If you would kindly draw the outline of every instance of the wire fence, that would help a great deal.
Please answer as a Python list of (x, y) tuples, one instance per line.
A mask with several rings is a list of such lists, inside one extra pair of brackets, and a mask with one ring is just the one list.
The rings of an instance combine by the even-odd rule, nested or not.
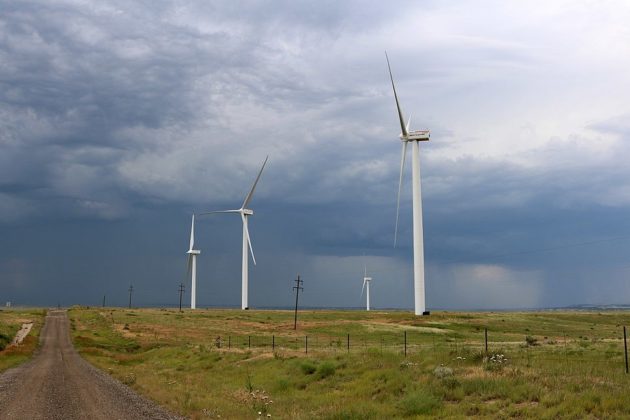
[(518, 341), (492, 340), (492, 333), (485, 329), (477, 341), (471, 339), (437, 338), (426, 334), (409, 331), (379, 335), (353, 334), (348, 333), (335, 335), (320, 334), (302, 335), (247, 335), (229, 334), (216, 336), (212, 345), (216, 349), (267, 352), (277, 352), (284, 351), (307, 354), (325, 354), (329, 355), (365, 353), (376, 354), (397, 354), (403, 356), (426, 357), (444, 363), (463, 363), (470, 360), (528, 366), (542, 363), (559, 365), (566, 364), (594, 364), (611, 365), (628, 373), (627, 337), (623, 326), (623, 335), (616, 339), (586, 339), (585, 337), (559, 340), (546, 340), (542, 343), (528, 335), (523, 335), (523, 341)]

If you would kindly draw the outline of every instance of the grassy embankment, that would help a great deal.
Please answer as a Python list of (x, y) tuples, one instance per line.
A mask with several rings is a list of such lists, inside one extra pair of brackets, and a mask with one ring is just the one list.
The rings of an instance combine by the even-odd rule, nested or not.
[[(24, 362), (29, 359), (38, 345), (39, 333), (43, 324), (43, 320), (45, 315), (45, 310), (39, 309), (0, 309), (0, 372)], [(18, 330), (22, 327), (22, 323), (33, 322), (33, 326), (29, 334), (19, 346), (9, 346)]]
[[(293, 331), (293, 313), (285, 311), (200, 310), (181, 314), (173, 310), (73, 309), (70, 313), (75, 344), (84, 357), (141, 393), (176, 412), (195, 418), (255, 418), (269, 414), (274, 418), (385, 418), (429, 415), (463, 417), (468, 416), (525, 416), (541, 418), (574, 417), (612, 418), (630, 416), (630, 407), (627, 403), (630, 379), (624, 372), (621, 325), (630, 324), (630, 312), (451, 313), (440, 312), (421, 318), (402, 312), (311, 311), (301, 313), (298, 333)], [(485, 357), (483, 344), (484, 328), (489, 330), (489, 357)], [(408, 355), (403, 355), (403, 331), (407, 331)], [(350, 334), (351, 348), (347, 352), (347, 334)], [(304, 353), (307, 334), (309, 351)], [(272, 335), (277, 346), (272, 352)]]

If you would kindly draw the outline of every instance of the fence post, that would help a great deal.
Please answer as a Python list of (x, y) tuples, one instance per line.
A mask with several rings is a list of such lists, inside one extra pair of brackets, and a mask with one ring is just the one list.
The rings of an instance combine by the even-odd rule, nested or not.
[(308, 336), (305, 336), (305, 353), (308, 354)]
[(275, 351), (275, 335), (272, 335), (272, 351)]
[(251, 336), (248, 336), (248, 348), (251, 348)]
[(407, 355), (407, 331), (404, 331), (404, 352), (405, 358)]
[(350, 335), (348, 332), (347, 337), (347, 351), (349, 354), (350, 348)]
[(231, 349), (231, 336), (228, 336), (228, 349)]
[(623, 327), (624, 339), (624, 347), (625, 365), (625, 369), (627, 375), (629, 372), (628, 359), (627, 340), (626, 330), (626, 326)]
[(488, 331), (486, 327), (485, 329), (485, 351), (486, 357), (488, 354)]

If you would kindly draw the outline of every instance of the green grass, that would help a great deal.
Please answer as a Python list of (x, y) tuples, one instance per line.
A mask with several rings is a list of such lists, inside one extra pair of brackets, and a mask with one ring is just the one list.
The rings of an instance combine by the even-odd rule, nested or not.
[[(70, 313), (75, 345), (88, 360), (145, 395), (176, 412), (194, 418), (253, 418), (270, 414), (275, 418), (375, 419), (434, 416), (453, 417), (620, 418), (630, 416), (630, 406), (625, 403), (630, 381), (623, 369), (622, 325), (630, 324), (629, 312), (577, 312), (469, 313), (437, 312), (428, 317), (416, 317), (407, 312), (302, 311), (298, 331), (294, 331), (291, 311), (186, 310), (183, 314), (172, 310), (73, 309)], [(483, 347), (484, 327), (489, 331), (489, 355)], [(404, 331), (407, 335), (407, 357), (404, 353)], [(308, 355), (304, 347), (308, 335)], [(350, 352), (346, 347), (350, 333)]]
[[(43, 320), (45, 315), (45, 310), (39, 309), (22, 309), (13, 308), (0, 310), (0, 373), (9, 368), (19, 365), (29, 359), (38, 345), (39, 333), (43, 324)], [(22, 324), (30, 321), (34, 323), (30, 333), (19, 346), (9, 346)]]

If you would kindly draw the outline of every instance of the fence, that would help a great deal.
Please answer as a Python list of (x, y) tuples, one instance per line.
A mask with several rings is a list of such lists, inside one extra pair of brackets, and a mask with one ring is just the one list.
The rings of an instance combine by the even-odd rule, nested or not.
[(602, 363), (617, 366), (628, 374), (628, 358), (626, 328), (623, 326), (623, 337), (615, 340), (591, 339), (584, 337), (577, 339), (550, 340), (541, 343), (535, 338), (525, 335), (523, 341), (492, 341), (492, 332), (486, 328), (479, 332), (479, 341), (448, 338), (444, 340), (436, 339), (436, 335), (404, 330), (397, 334), (340, 334), (336, 335), (316, 334), (299, 336), (295, 335), (235, 335), (217, 336), (214, 341), (214, 345), (217, 349), (260, 351), (287, 351), (308, 354), (336, 354), (368, 352), (373, 353), (392, 353), (404, 356), (425, 356), (444, 362), (463, 361), (469, 358), (489, 360), (494, 356), (497, 363), (509, 362), (529, 366), (533, 363), (544, 363), (559, 364), (575, 362), (580, 363)]

